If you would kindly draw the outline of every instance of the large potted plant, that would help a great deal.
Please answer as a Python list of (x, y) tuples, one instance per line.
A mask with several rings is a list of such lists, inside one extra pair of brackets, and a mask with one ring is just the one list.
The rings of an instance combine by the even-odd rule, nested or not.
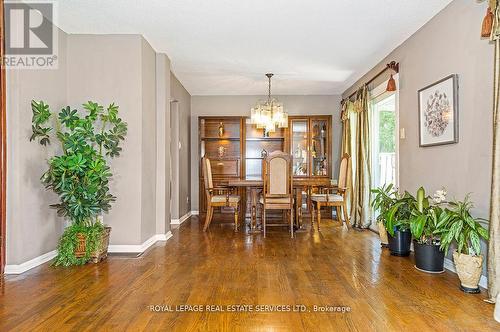
[(449, 229), (442, 233), (441, 242), (441, 246), (447, 253), (451, 243), (456, 243), (457, 247), (453, 254), (454, 264), (461, 283), (460, 289), (467, 293), (479, 293), (480, 291), (478, 284), (481, 276), (483, 260), (485, 260), (481, 254), (480, 238), (488, 240), (489, 236), (488, 232), (479, 222), (482, 218), (474, 218), (470, 212), (473, 206), (468, 195), (463, 201), (450, 202), (450, 207), (449, 212), (451, 216), (450, 225)]
[(410, 229), (414, 239), (415, 263), (416, 268), (425, 272), (432, 273), (439, 273), (444, 271), (444, 252), (440, 247), (440, 242), (441, 234), (449, 229), (450, 214), (447, 209), (443, 209), (440, 205), (445, 204), (446, 190), (437, 190), (430, 205), (429, 198), (425, 196), (425, 192), (422, 187), (417, 190), (417, 205), (410, 218)]
[(48, 169), (40, 179), (47, 189), (55, 192), (59, 197), (59, 203), (50, 206), (57, 209), (58, 214), (71, 222), (60, 239), (55, 265), (69, 266), (83, 264), (92, 259), (96, 262), (106, 257), (110, 228), (103, 225), (101, 217), (104, 212), (108, 212), (115, 197), (110, 193), (109, 182), (112, 176), (107, 158), (119, 156), (121, 149), (120, 144), (127, 132), (127, 124), (118, 117), (118, 106), (111, 104), (107, 108), (90, 101), (83, 105), (86, 114), (82, 114), (68, 106), (56, 114), (52, 113), (48, 105), (42, 101), (32, 101), (32, 133), (30, 141), (36, 140), (43, 146), (50, 144), (53, 132), (60, 144), (61, 153), (48, 160)]
[(386, 229), (389, 235), (389, 248), (393, 256), (408, 256), (410, 252), (411, 241), (412, 235), (410, 229), (410, 225), (409, 221), (411, 216), (411, 212), (415, 207), (416, 201), (414, 197), (407, 192), (403, 194), (396, 193), (396, 197), (391, 207), (386, 212), (384, 217)]
[(372, 189), (371, 191), (373, 195), (372, 197), (371, 206), (378, 215), (376, 219), (381, 245), (385, 247), (388, 245), (388, 236), (386, 228), (386, 216), (388, 211), (393, 205), (395, 201), (397, 191), (393, 187), (393, 183), (388, 185), (384, 185), (381, 187)]

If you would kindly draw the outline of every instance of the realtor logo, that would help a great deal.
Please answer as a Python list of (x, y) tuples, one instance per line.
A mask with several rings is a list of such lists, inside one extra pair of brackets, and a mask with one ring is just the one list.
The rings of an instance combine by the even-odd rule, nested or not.
[(2, 62), (5, 67), (14, 68), (53, 69), (57, 68), (57, 56), (55, 55), (57, 36), (53, 23), (54, 9), (54, 3), (46, 1), (41, 2), (35, 1), (24, 2), (16, 1), (6, 1), (4, 5), (5, 21), (5, 55)]

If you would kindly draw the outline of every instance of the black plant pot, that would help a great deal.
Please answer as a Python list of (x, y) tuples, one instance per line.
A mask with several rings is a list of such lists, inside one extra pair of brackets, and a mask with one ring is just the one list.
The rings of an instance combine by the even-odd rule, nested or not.
[(411, 238), (411, 234), (410, 230), (403, 230), (405, 231), (395, 230), (394, 237), (389, 234), (388, 233), (389, 247), (391, 255), (398, 256), (408, 256), (410, 252)]
[(420, 244), (414, 240), (415, 260), (416, 268), (425, 272), (432, 273), (437, 273), (444, 272), (444, 252), (440, 250), (440, 246), (433, 244)]

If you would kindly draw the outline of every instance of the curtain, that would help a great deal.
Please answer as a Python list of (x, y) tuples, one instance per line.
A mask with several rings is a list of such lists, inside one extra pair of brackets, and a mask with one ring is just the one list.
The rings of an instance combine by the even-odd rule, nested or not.
[(343, 124), (342, 147), (342, 153), (348, 153), (351, 157), (351, 161), (350, 182), (352, 188), (350, 198), (351, 206), (350, 211), (353, 227), (366, 228), (370, 225), (370, 210), (369, 206), (370, 202), (371, 168), (370, 155), (370, 135), (368, 91), (367, 87), (364, 86), (357, 91), (355, 101), (346, 100), (342, 106), (342, 120)]
[(493, 115), (493, 154), (492, 173), (490, 214), (489, 233), (490, 237), (488, 247), (488, 286), (489, 300), (494, 303), (500, 291), (500, 125), (499, 121), (500, 93), (500, 8), (498, 0), (492, 0), (489, 4), (494, 16), (491, 38), (494, 42), (495, 51), (494, 54), (494, 92)]
[(342, 109), (341, 113), (342, 129), (341, 153), (341, 157), (346, 153), (351, 156), (351, 162), (349, 163), (347, 181), (347, 185), (349, 189), (348, 194), (348, 200), (347, 204), (348, 206), (349, 214), (351, 217), (353, 212), (351, 203), (353, 199), (353, 184), (352, 180), (353, 158), (352, 143), (351, 126), (350, 115), (354, 111), (354, 104), (348, 99), (342, 102)]
[(356, 99), (354, 103), (354, 109), (356, 117), (356, 124), (355, 143), (356, 147), (355, 152), (356, 166), (354, 178), (353, 203), (353, 224), (355, 227), (366, 228), (370, 225), (370, 210), (369, 206), (370, 202), (371, 171), (370, 152), (369, 102), (368, 101), (369, 96), (367, 87), (364, 86), (356, 92)]

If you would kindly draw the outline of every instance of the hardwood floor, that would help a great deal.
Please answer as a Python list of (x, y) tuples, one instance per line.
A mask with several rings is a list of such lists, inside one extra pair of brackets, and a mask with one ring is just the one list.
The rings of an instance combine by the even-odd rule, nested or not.
[[(104, 263), (67, 269), (50, 267), (48, 263), (19, 276), (7, 276), (1, 288), (0, 303), (0, 331), (71, 330), (226, 331), (348, 331), (497, 331), (500, 327), (492, 318), (493, 306), (482, 301), (487, 294), (467, 295), (458, 290), (458, 277), (449, 271), (438, 275), (430, 275), (417, 271), (413, 266), (413, 258), (391, 257), (386, 249), (380, 249), (377, 235), (368, 231), (343, 231), (339, 224), (324, 218), (321, 231), (296, 233), (296, 239), (290, 239), (287, 229), (271, 228), (265, 241), (261, 235), (235, 234), (231, 225), (216, 224), (217, 215), (207, 234), (202, 232), (202, 224), (198, 217), (192, 217), (182, 225), (168, 242), (158, 243), (139, 258), (111, 257)], [(349, 312), (314, 312), (314, 306), (344, 306), (350, 308)], [(228, 312), (226, 306), (231, 304), (253, 305), (253, 312)], [(176, 305), (203, 305), (204, 312), (176, 312)], [(261, 312), (265, 305), (279, 305), (290, 306), (290, 312)], [(153, 305), (170, 305), (173, 312), (154, 312), (149, 308)], [(206, 304), (223, 306), (224, 312), (206, 312)], [(306, 305), (306, 312), (293, 312), (294, 305)]]

